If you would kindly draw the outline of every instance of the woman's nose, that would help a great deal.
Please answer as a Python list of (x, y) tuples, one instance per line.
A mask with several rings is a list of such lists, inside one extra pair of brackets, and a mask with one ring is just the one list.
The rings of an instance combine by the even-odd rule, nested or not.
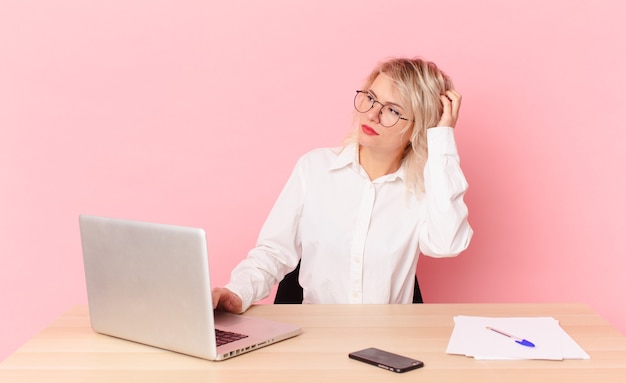
[(383, 105), (378, 102), (374, 102), (373, 106), (372, 107), (367, 113), (367, 117), (372, 121), (380, 122), (380, 118), (383, 106)]

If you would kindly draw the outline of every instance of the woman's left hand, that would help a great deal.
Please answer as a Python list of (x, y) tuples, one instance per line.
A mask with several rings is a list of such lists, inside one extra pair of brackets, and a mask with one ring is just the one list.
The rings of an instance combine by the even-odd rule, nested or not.
[(452, 89), (446, 91), (445, 94), (440, 96), (443, 107), (443, 112), (440, 120), (437, 126), (444, 127), (450, 127), (454, 128), (457, 121), (462, 97), (456, 90)]

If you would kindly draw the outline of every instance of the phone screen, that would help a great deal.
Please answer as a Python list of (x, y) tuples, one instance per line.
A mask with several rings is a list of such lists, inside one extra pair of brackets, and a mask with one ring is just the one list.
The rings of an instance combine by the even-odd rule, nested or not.
[(349, 358), (357, 360), (385, 369), (396, 372), (403, 372), (419, 368), (424, 366), (424, 362), (396, 354), (375, 348), (368, 348), (366, 349), (350, 353)]

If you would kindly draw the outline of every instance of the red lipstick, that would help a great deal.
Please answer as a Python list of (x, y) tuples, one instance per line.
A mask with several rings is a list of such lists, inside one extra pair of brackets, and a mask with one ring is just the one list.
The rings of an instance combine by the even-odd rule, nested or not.
[(375, 130), (368, 126), (364, 124), (362, 125), (361, 126), (361, 130), (367, 135), (374, 136), (379, 135)]

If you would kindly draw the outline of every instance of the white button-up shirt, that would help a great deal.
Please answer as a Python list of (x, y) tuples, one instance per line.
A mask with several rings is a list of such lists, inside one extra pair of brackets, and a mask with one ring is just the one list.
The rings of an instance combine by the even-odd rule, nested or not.
[(272, 286), (279, 281), (301, 261), (299, 280), (304, 292), (303, 303), (412, 303), (414, 279), (419, 252), (434, 257), (455, 257), (468, 246), (473, 233), (467, 219), (468, 213), (463, 198), (468, 186), (460, 167), (453, 128), (439, 127), (427, 130), (429, 156), (424, 171), (425, 194), (418, 197), (408, 190), (405, 184), (405, 170), (403, 166), (394, 173), (372, 180), (358, 162), (358, 148), (356, 144), (342, 149), (317, 149), (306, 154), (300, 158), (262, 228), (256, 246), (234, 270), (226, 287), (241, 297), (244, 311), (254, 302), (269, 296)]

